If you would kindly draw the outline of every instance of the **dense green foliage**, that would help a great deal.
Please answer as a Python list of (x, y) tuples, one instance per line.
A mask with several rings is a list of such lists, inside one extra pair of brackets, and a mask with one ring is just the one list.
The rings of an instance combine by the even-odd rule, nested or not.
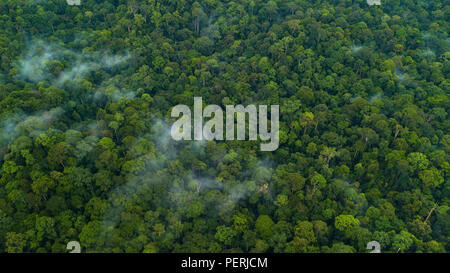
[[(450, 250), (450, 192), (449, 75), (450, 70), (449, 31), (450, 5), (444, 1), (384, 0), (381, 6), (368, 6), (365, 0), (268, 0), (221, 1), (217, 0), (129, 0), (82, 0), (82, 6), (68, 6), (64, 0), (0, 0), (0, 252), (65, 252), (68, 241), (79, 241), (84, 252), (365, 252), (368, 241), (379, 240), (383, 252), (445, 252)], [(261, 152), (257, 141), (175, 142), (170, 139), (170, 109), (177, 104), (192, 104), (194, 96), (202, 96), (205, 104), (280, 104), (280, 148), (274, 152)]]

